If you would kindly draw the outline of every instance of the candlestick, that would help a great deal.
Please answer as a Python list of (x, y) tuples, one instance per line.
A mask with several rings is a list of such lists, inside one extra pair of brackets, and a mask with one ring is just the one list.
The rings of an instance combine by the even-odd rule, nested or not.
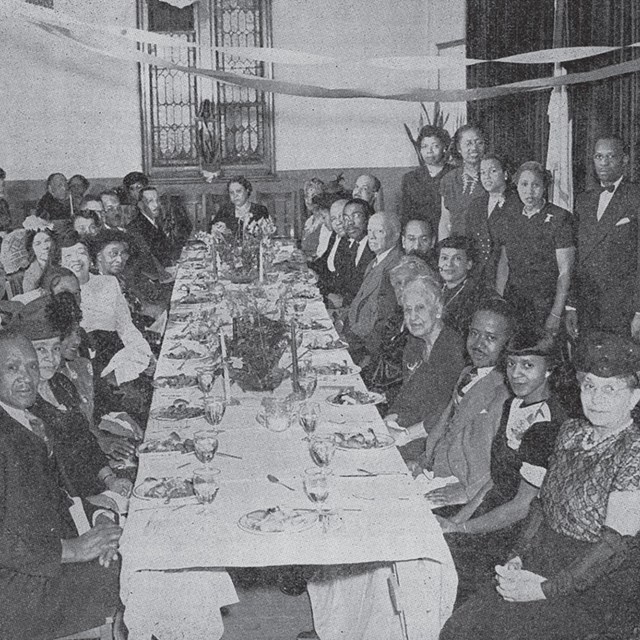
[(259, 282), (262, 283), (264, 282), (264, 266), (263, 251), (263, 247), (262, 240), (260, 241), (259, 250)]
[(292, 385), (294, 393), (299, 392), (299, 375), (298, 364), (297, 345), (296, 324), (294, 319), (292, 318), (290, 326), (291, 354), (292, 360)]
[(228, 404), (231, 401), (230, 380), (227, 357), (226, 340), (222, 328), (219, 331), (219, 336), (221, 353), (223, 369), (223, 379), (224, 397)]

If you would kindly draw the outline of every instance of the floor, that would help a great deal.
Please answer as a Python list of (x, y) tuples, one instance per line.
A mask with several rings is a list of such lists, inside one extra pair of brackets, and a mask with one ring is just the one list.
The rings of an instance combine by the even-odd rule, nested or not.
[(313, 629), (309, 600), (306, 592), (299, 596), (294, 597), (285, 595), (273, 584), (263, 583), (249, 588), (236, 587), (240, 603), (228, 607), (230, 613), (223, 618), (225, 630), (222, 640), (295, 640), (298, 633)]

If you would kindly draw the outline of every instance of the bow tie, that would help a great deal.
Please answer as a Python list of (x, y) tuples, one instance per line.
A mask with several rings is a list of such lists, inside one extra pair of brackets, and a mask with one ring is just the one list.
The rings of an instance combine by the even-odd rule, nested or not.
[(615, 186), (613, 183), (612, 185), (604, 186), (601, 185), (600, 188), (600, 193), (606, 192), (613, 193), (615, 190)]

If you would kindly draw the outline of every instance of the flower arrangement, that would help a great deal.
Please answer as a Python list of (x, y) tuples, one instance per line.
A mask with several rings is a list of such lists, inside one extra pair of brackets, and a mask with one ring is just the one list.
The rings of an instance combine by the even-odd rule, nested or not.
[(260, 248), (262, 244), (263, 259), (269, 259), (273, 249), (271, 239), (277, 230), (275, 225), (268, 217), (259, 220), (250, 222), (246, 227), (241, 235), (236, 237), (220, 230), (213, 229), (218, 235), (216, 239), (216, 245), (222, 261), (226, 268), (226, 274), (229, 279), (235, 282), (250, 282), (258, 277)]
[(270, 391), (279, 386), (285, 376), (286, 372), (278, 366), (280, 360), (289, 343), (286, 324), (278, 320), (274, 320), (259, 312), (254, 312), (238, 316), (233, 319), (233, 335), (229, 349), (230, 375), (244, 391)]

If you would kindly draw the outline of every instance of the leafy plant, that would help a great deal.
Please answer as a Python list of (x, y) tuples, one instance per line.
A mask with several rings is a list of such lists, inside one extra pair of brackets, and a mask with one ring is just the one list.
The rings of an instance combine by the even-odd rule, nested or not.
[(446, 125), (449, 120), (449, 114), (445, 115), (440, 106), (440, 102), (433, 102), (433, 120), (424, 103), (421, 103), (421, 112), (415, 139), (409, 126), (405, 123), (404, 127), (408, 137), (416, 153), (420, 166), (424, 166), (424, 161), (422, 157), (418, 143), (418, 139), (421, 129), (426, 125), (434, 126), (439, 128), (446, 129)]

